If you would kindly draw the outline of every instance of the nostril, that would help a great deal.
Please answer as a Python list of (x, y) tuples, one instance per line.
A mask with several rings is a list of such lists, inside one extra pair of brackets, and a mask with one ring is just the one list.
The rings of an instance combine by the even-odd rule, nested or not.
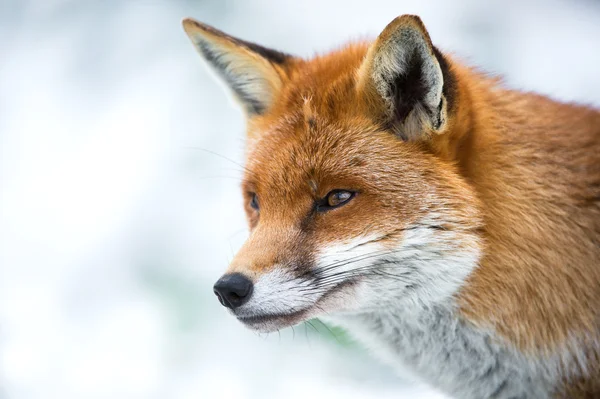
[(253, 286), (252, 282), (245, 276), (239, 273), (235, 273), (224, 276), (218, 280), (214, 287), (214, 291), (222, 305), (232, 309), (240, 306), (247, 302), (252, 294)]
[(223, 306), (228, 306), (225, 302), (223, 297), (219, 292), (217, 289), (215, 289), (213, 290), (219, 301)]

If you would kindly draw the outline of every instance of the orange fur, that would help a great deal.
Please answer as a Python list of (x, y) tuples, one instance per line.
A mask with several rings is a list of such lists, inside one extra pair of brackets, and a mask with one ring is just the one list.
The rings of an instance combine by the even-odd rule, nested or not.
[[(556, 102), (545, 97), (504, 88), (500, 82), (445, 56), (455, 81), (454, 96), (442, 132), (425, 131), (421, 140), (403, 143), (381, 123), (383, 108), (366, 76), (373, 49), (383, 41), (381, 36), (375, 44), (357, 43), (307, 61), (293, 57), (275, 68), (282, 84), (274, 84), (275, 100), (265, 113), (248, 117), (248, 170), (243, 187), (247, 204), (251, 193), (259, 193), (266, 213), (259, 215), (246, 205), (251, 227), (256, 229), (229, 269), (261, 274), (283, 257), (308, 258), (315, 243), (334, 235), (352, 237), (373, 229), (394, 234), (424, 214), (426, 207), (451, 206), (456, 223), (446, 228), (465, 228), (485, 242), (482, 260), (457, 297), (464, 318), (477, 325), (493, 328), (515, 347), (533, 356), (584, 353), (578, 357), (583, 377), (575, 381), (565, 372), (565, 395), (581, 397), (600, 395), (600, 367), (599, 360), (600, 336), (600, 112), (590, 107)], [(305, 239), (301, 223), (312, 199), (340, 187), (357, 188), (361, 193), (354, 203), (340, 210), (336, 216), (324, 215), (309, 227), (314, 234)], [(404, 17), (393, 24), (406, 24), (426, 32), (419, 19)], [(284, 198), (293, 208), (275, 200)]]

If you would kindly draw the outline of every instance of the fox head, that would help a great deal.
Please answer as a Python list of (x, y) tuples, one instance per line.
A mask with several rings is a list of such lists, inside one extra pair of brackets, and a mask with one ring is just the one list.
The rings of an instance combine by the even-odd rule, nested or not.
[(363, 313), (401, 307), (409, 311), (447, 302), (457, 293), (477, 263), (481, 248), (479, 203), (460, 172), (469, 163), (457, 157), (458, 148), (467, 153), (469, 144), (465, 127), (469, 112), (461, 106), (460, 73), (434, 46), (419, 17), (406, 15), (394, 19), (372, 43), (354, 43), (332, 53), (307, 60), (240, 40), (189, 18), (183, 21), (184, 29), (203, 58), (231, 90), (247, 116), (246, 165), (242, 188), (250, 235), (214, 289), (221, 303), (246, 325), (260, 331), (271, 331), (319, 316)]

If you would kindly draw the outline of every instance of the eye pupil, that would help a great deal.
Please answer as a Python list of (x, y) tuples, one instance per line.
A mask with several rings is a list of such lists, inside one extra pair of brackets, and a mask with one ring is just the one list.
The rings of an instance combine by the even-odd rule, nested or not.
[(341, 204), (350, 199), (351, 195), (351, 193), (346, 191), (341, 191), (330, 194), (328, 197), (328, 205), (331, 206), (336, 206)]
[(258, 199), (256, 194), (253, 194), (252, 197), (250, 204), (251, 207), (256, 210), (259, 210), (259, 206)]
[(344, 190), (333, 190), (324, 198), (317, 204), (317, 210), (322, 212), (345, 205), (347, 203), (355, 196), (355, 192)]

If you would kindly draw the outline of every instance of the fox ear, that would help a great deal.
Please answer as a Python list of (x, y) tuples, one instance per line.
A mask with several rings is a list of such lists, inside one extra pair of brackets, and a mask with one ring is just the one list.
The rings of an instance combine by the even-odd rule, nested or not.
[(285, 76), (285, 64), (293, 58), (289, 55), (232, 37), (208, 25), (186, 18), (182, 23), (185, 31), (198, 51), (210, 66), (221, 77), (237, 98), (249, 116), (260, 115), (269, 107), (280, 90)]
[(410, 15), (403, 15), (392, 21), (383, 31), (369, 49), (358, 75), (358, 89), (363, 90), (371, 109), (375, 109), (376, 117), (388, 127), (405, 140), (417, 140), (426, 138), (432, 133), (443, 133), (447, 123), (449, 104), (454, 88), (454, 80), (443, 56), (432, 44), (428, 33), (419, 17)]

